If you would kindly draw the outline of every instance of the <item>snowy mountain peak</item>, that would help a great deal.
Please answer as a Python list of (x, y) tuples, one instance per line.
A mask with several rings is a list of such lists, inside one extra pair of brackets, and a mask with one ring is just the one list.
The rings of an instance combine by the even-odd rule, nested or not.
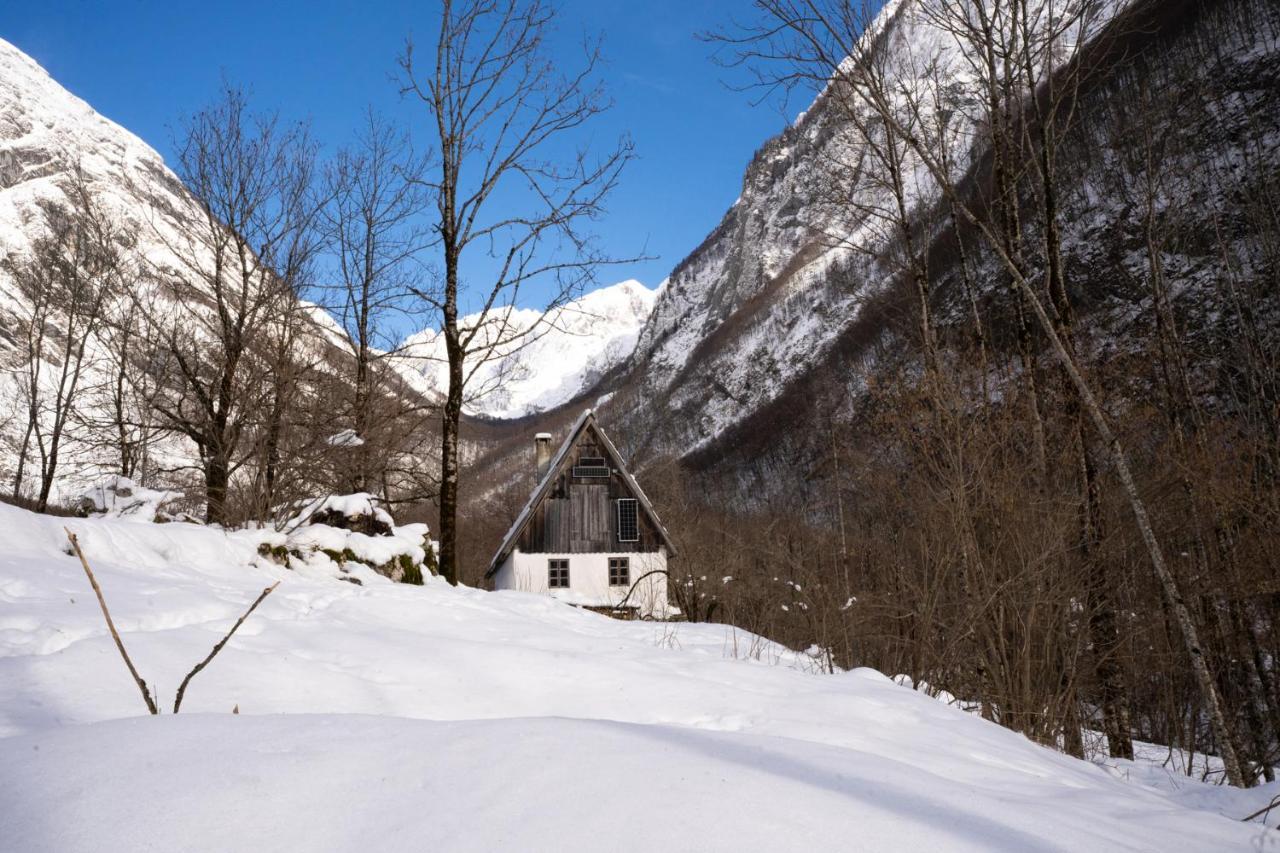
[(61, 202), (65, 197), (60, 183), (77, 167), (104, 202), (119, 207), (127, 216), (137, 216), (139, 187), (148, 197), (160, 189), (180, 196), (184, 193), (155, 150), (124, 128), (97, 113), (90, 105), (61, 86), (37, 62), (13, 45), (0, 38), (0, 253), (25, 250), (39, 225), (41, 204)]
[[(101, 137), (114, 137), (114, 141), (158, 159), (156, 152), (124, 128), (96, 112), (89, 104), (60, 85), (38, 62), (11, 43), (0, 37), (0, 101), (4, 106), (0, 127), (4, 129), (4, 140), (9, 141), (24, 134), (62, 138), (68, 135), (82, 137), (96, 129)], [(19, 135), (13, 132), (16, 126), (24, 129)], [(26, 122), (24, 118), (39, 122), (39, 126)]]
[[(495, 418), (515, 418), (537, 413), (568, 402), (595, 384), (598, 379), (629, 358), (659, 292), (633, 279), (589, 292), (549, 315), (534, 309), (510, 309), (489, 321), (492, 326), (503, 321), (528, 334), (523, 340), (499, 352), (495, 358), (479, 366), (468, 390), (467, 412)], [(445, 393), (447, 380), (444, 341), (439, 331), (429, 329), (409, 337), (403, 348), (403, 362), (422, 390), (435, 396)], [(480, 318), (475, 314), (462, 318), (464, 328), (473, 328)]]

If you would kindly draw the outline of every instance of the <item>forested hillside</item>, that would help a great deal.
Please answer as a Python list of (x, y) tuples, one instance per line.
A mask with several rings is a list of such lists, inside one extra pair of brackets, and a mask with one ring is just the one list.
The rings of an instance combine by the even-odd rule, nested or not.
[(901, 672), (976, 702), (988, 717), (1078, 754), (1097, 748), (1127, 756), (1132, 736), (1215, 752), (1227, 731), (1244, 768), (1270, 778), (1280, 731), (1280, 685), (1271, 663), (1280, 645), (1276, 553), (1280, 552), (1277, 265), (1280, 260), (1280, 118), (1277, 8), (1267, 2), (1092, 4), (894, 3), (854, 42), (865, 21), (854, 4), (829, 3), (828, 27), (791, 15), (789, 4), (762, 2), (759, 30), (727, 32), (723, 47), (755, 69), (763, 82), (823, 90), (795, 128), (764, 147), (748, 171), (743, 197), (718, 229), (672, 276), (608, 411), (649, 464), (643, 475), (680, 542), (689, 608), (793, 643), (831, 648), (834, 660)]

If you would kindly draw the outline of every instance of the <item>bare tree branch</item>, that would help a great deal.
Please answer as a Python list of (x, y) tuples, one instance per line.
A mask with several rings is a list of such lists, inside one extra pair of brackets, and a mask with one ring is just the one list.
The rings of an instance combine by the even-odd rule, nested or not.
[(158, 715), (159, 711), (153, 696), (132, 662), (111, 617), (98, 582), (80, 546), (76, 535), (68, 529), (63, 528), (91, 584), (112, 637), (134, 681), (141, 692), (150, 714)]
[(178, 713), (187, 687), (192, 678), (204, 669), (222, 649), (238, 629), (267, 596), (277, 588), (280, 582), (279, 581), (265, 588), (233, 626), (213, 648), (206, 658), (196, 665), (186, 676), (181, 683), (176, 694), (172, 713)]

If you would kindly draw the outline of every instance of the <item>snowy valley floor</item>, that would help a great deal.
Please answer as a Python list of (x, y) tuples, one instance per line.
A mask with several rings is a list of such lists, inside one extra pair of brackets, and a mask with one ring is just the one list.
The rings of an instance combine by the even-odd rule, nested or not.
[(1264, 805), (1280, 788), (1239, 792), (1204, 786), (1148, 764), (1101, 767), (1065, 757), (866, 670), (819, 676), (774, 646), (756, 659), (741, 659), (751, 640), (722, 626), (615, 622), (538, 596), (450, 588), (431, 578), (425, 588), (394, 585), (368, 571), (359, 587), (316, 572), (290, 572), (256, 556), (257, 534), (122, 521), (72, 521), (134, 658), (168, 710), (178, 683), (268, 583), (283, 582), (187, 691), (181, 715), (149, 719), (107, 632), (84, 574), (65, 548), (62, 521), (0, 505), (0, 847), (6, 851), (461, 850), (1280, 850), (1280, 832), (1232, 820)]

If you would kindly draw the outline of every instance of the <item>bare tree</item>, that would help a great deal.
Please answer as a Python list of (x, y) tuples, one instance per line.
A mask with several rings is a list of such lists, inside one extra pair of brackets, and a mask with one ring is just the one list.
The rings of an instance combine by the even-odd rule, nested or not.
[(327, 204), (322, 214), (328, 247), (336, 262), (337, 280), (324, 288), (324, 302), (346, 331), (354, 365), (349, 420), (352, 436), (343, 442), (352, 457), (342, 488), (353, 491), (376, 491), (390, 462), (393, 425), (414, 412), (392, 386), (386, 362), (400, 354), (392, 321), (412, 314), (411, 292), (419, 280), (416, 257), (430, 242), (430, 235), (420, 221), (429, 199), (423, 179), (426, 160), (414, 152), (408, 138), (370, 110), (352, 148), (340, 152), (326, 174)]
[(52, 290), (47, 273), (40, 264), (19, 265), (7, 258), (5, 266), (25, 295), (29, 308), (27, 315), (19, 319), (18, 365), (15, 371), (19, 396), (23, 408), (24, 421), (17, 451), (17, 460), (11, 490), (15, 498), (22, 497), (27, 463), (33, 438), (42, 416), (42, 393), (45, 362), (44, 355), (53, 305)]
[[(906, 142), (919, 165), (934, 181), (965, 223), (974, 230), (1030, 314), (1073, 389), (1112, 466), (1189, 661), (1231, 784), (1248, 785), (1235, 750), (1221, 694), (1208, 662), (1197, 624), (1165, 555), (1133, 473), (1128, 452), (1102, 406), (1061, 324), (1054, 319), (1055, 304), (1040, 296), (1016, 235), (1023, 227), (1012, 220), (1019, 208), (1015, 197), (1000, 198), (1002, 190), (1013, 187), (998, 178), (990, 182), (996, 198), (978, 198), (952, 175), (939, 151), (939, 141), (920, 132), (904, 116), (925, 116), (939, 86), (957, 82), (941, 74), (887, 80), (867, 71), (876, 49), (874, 39), (861, 37), (875, 22), (867, 7), (844, 0), (756, 0), (763, 22), (732, 39), (740, 48), (740, 59), (755, 66), (763, 85), (787, 87), (805, 83), (833, 87), (874, 115)], [(965, 15), (976, 15), (980, 29), (991, 32), (968, 43), (982, 48), (978, 59), (998, 71), (985, 77), (991, 116), (1006, 115), (1026, 109), (1025, 90), (1012, 85), (989, 88), (996, 76), (1020, 74), (1021, 54), (1003, 48), (1016, 39), (1018, 2), (985, 1), (966, 4)], [(1011, 129), (1010, 151), (1021, 144), (1018, 131)], [(1002, 162), (1008, 168), (1022, 168), (1020, 158)]]
[[(1023, 257), (1022, 266), (1030, 268), (1029, 254), (1039, 258), (1056, 331), (1068, 350), (1076, 354), (1075, 308), (1067, 290), (1061, 239), (1063, 182), (1058, 161), (1063, 138), (1071, 131), (1086, 64), (1072, 59), (1064, 41), (1087, 42), (1095, 36), (1103, 16), (1098, 0), (1050, 0), (1033, 7), (1027, 1), (968, 3), (957, 0), (933, 0), (922, 5), (922, 15), (954, 40), (967, 69), (987, 95), (973, 119), (983, 129), (992, 158), (995, 220), (1011, 257)], [(1113, 583), (1114, 575), (1099, 557), (1103, 532), (1097, 449), (1077, 393), (1068, 380), (1064, 382), (1065, 418), (1074, 434), (1079, 486), (1079, 555), (1090, 576), (1091, 617), (1089, 627), (1101, 695), (1099, 701), (1111, 756), (1133, 759), (1126, 686), (1116, 660), (1119, 640)], [(1021, 312), (1019, 341), (1027, 364), (1034, 358), (1028, 347), (1027, 312)], [(1039, 246), (1027, 247), (1023, 232), (1028, 226), (1039, 233)], [(1024, 204), (1018, 189), (1030, 182), (1036, 203)], [(948, 147), (940, 137), (935, 149), (943, 157)], [(1019, 308), (1026, 306), (1025, 294), (1017, 293)], [(1019, 179), (1025, 171), (1031, 180)]]
[(158, 378), (144, 363), (145, 342), (148, 338), (145, 313), (135, 300), (126, 297), (115, 301), (107, 311), (100, 334), (104, 355), (103, 366), (104, 380), (97, 394), (96, 415), (87, 426), (96, 443), (112, 460), (119, 475), (147, 484), (149, 478), (151, 445), (157, 433), (155, 401), (160, 389)]
[(177, 173), (198, 204), (198, 218), (158, 222), (155, 230), (177, 261), (175, 268), (156, 270), (167, 299), (160, 308), (146, 304), (153, 325), (160, 331), (158, 346), (169, 367), (171, 386), (155, 402), (166, 428), (190, 439), (199, 451), (208, 523), (226, 523), (228, 486), (244, 459), (238, 454), (253, 416), (270, 409), (265, 360), (256, 348), (271, 322), (296, 308), (296, 293), (316, 247), (314, 231), (317, 204), (313, 191), (315, 149), (306, 126), (283, 124), (276, 115), (253, 115), (243, 92), (229, 85), (218, 102), (187, 121), (179, 145)]
[[(416, 98), (426, 110), (438, 149), (436, 169), (422, 181), (434, 197), (433, 227), (441, 262), (436, 285), (416, 291), (437, 317), (447, 352), (448, 384), (442, 413), (439, 501), (440, 564), (443, 575), (455, 584), (458, 578), (457, 525), (459, 474), (459, 430), (466, 386), (484, 361), (539, 333), (513, 325), (508, 308), (543, 293), (540, 303), (551, 314), (593, 277), (600, 264), (617, 263), (598, 248), (586, 227), (604, 213), (604, 204), (634, 152), (627, 138), (597, 158), (584, 149), (562, 154), (576, 133), (611, 106), (596, 75), (600, 64), (599, 44), (586, 43), (582, 63), (572, 71), (546, 50), (556, 16), (554, 7), (540, 0), (444, 0), (434, 54), (424, 68), (418, 61), (413, 42), (408, 42), (400, 60), (402, 91)], [(483, 255), (492, 261), (490, 270), (473, 275), (463, 261)], [(468, 295), (474, 299), (474, 323), (463, 325)]]
[[(263, 384), (260, 408), (253, 415), (249, 450), (251, 479), (246, 500), (248, 516), (257, 519), (271, 518), (283, 494), (294, 500), (303, 498), (308, 490), (305, 484), (306, 453), (299, 445), (296, 433), (313, 431), (299, 429), (300, 403), (313, 376), (313, 358), (308, 357), (306, 339), (315, 329), (301, 300), (291, 291), (282, 294), (276, 309), (255, 337), (252, 353), (263, 365)], [(321, 419), (310, 426), (327, 432), (327, 424)], [(298, 281), (304, 270), (293, 270), (292, 279)]]
[(25, 400), (26, 420), (13, 487), (15, 496), (22, 493), (28, 454), (34, 441), (39, 463), (39, 481), (34, 508), (41, 513), (47, 508), (71, 424), (77, 413), (92, 358), (92, 345), (108, 302), (120, 293), (125, 243), (113, 220), (96, 199), (83, 172), (75, 170), (66, 188), (67, 204), (46, 207), (44, 214), (45, 233), (35, 241), (30, 257), (5, 262), (31, 307), (23, 339), (25, 363), (20, 385)]

